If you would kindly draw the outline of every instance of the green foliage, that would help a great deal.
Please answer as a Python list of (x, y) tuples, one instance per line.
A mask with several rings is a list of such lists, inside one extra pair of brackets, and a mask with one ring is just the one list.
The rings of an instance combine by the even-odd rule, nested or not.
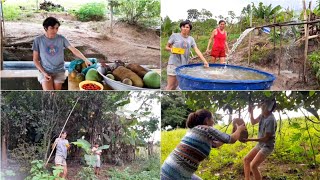
[(93, 170), (92, 167), (82, 167), (80, 171), (79, 172), (76, 177), (81, 180), (98, 180), (97, 176), (95, 175)]
[[(93, 167), (95, 164), (97, 160), (96, 156), (95, 156), (91, 150), (91, 146), (89, 142), (83, 139), (77, 139), (77, 141), (75, 142), (70, 143), (73, 144), (81, 148), (85, 151), (86, 154), (84, 154), (84, 158), (86, 162), (86, 163), (89, 167)], [(108, 149), (109, 147), (109, 145), (104, 145), (98, 148), (99, 150)]]
[(309, 59), (311, 64), (312, 70), (315, 74), (315, 75), (318, 80), (319, 83), (320, 81), (320, 51), (316, 51), (314, 52), (309, 55), (308, 54), (308, 59)]
[(180, 127), (184, 128), (185, 126), (185, 121), (190, 111), (185, 103), (186, 99), (182, 96), (181, 92), (168, 93), (164, 92), (163, 91), (164, 96), (162, 97), (161, 108), (161, 118), (162, 116), (161, 123), (161, 128), (164, 128), (170, 125), (173, 128)]
[(18, 20), (22, 17), (20, 16), (22, 12), (18, 5), (11, 5), (3, 4), (3, 13), (4, 19), (7, 21), (11, 21)]
[(155, 180), (159, 179), (160, 169), (159, 156), (153, 156), (148, 159), (139, 161), (130, 166), (125, 168), (125, 169), (120, 171), (116, 168), (111, 168), (108, 173), (108, 174), (111, 178), (109, 179), (113, 180), (120, 179), (133, 180), (137, 180), (146, 179)]
[[(314, 124), (314, 127), (310, 126), (307, 130), (305, 123), (307, 121), (303, 118), (294, 118), (296, 119), (278, 121), (278, 128), (276, 136), (276, 144), (274, 152), (270, 155), (264, 163), (267, 164), (263, 168), (259, 170), (263, 172), (264, 176), (277, 177), (283, 175), (293, 178), (297, 176), (297, 174), (290, 174), (290, 172), (282, 170), (278, 171), (278, 166), (285, 165), (291, 165), (294, 167), (299, 169), (299, 172), (304, 172), (300, 164), (313, 164), (313, 155), (310, 144), (312, 143), (315, 151), (317, 163), (319, 159), (319, 153), (320, 143), (318, 140), (319, 131), (315, 130), (320, 128), (318, 124)], [(208, 158), (201, 162), (199, 168), (196, 173), (198, 175), (204, 179), (230, 179), (231, 177), (234, 179), (242, 179), (243, 169), (243, 159), (248, 152), (256, 145), (256, 142), (243, 143), (237, 142), (233, 144), (226, 144), (217, 149), (212, 149)], [(161, 165), (167, 157), (180, 142), (187, 131), (187, 129), (178, 129), (171, 131), (161, 131)], [(249, 133), (249, 137), (253, 138), (257, 137), (257, 133), (258, 127), (247, 124), (247, 128)], [(229, 134), (231, 133), (232, 128), (231, 126), (226, 129), (218, 124), (213, 127)], [(309, 173), (304, 176), (311, 179), (316, 176), (314, 173)], [(311, 139), (309, 138), (308, 129), (311, 135)], [(278, 164), (275, 166), (272, 164)]]
[(268, 22), (270, 22), (271, 18), (272, 20), (274, 16), (277, 16), (282, 8), (280, 5), (276, 6), (277, 7), (272, 7), (272, 4), (270, 4), (267, 6), (262, 3), (264, 2), (259, 2), (259, 4), (257, 8), (254, 4), (252, 9), (253, 11), (253, 16), (255, 16), (255, 18), (263, 19)]
[(160, 13), (160, 0), (138, 0), (140, 1), (132, 0), (118, 0), (119, 4), (121, 4), (116, 8), (120, 11), (121, 19), (129, 24), (136, 25), (140, 25), (148, 27), (155, 26), (159, 25), (160, 19), (159, 17)]
[(59, 174), (63, 172), (63, 167), (61, 166), (54, 166), (53, 169), (53, 175), (49, 173), (49, 171), (45, 168), (44, 163), (42, 160), (35, 160), (31, 162), (32, 168), (31, 166), (30, 175), (25, 179), (28, 180), (53, 180), (64, 179), (59, 177)]
[(105, 4), (101, 3), (88, 3), (84, 5), (76, 12), (76, 17), (81, 21), (99, 21), (103, 20), (105, 16), (106, 10)]

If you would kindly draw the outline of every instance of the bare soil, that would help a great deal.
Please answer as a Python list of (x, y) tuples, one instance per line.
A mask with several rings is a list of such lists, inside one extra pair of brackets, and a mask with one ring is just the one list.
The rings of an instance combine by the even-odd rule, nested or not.
[(125, 62), (131, 62), (143, 65), (148, 65), (153, 68), (160, 68), (160, 38), (154, 30), (127, 24), (122, 22), (116, 22), (114, 25), (113, 34), (110, 33), (110, 21), (98, 22), (80, 22), (75, 20), (73, 16), (63, 13), (40, 13), (34, 15), (26, 20), (22, 20), (17, 22), (5, 22), (5, 46), (9, 46), (5, 51), (4, 58), (12, 56), (18, 58), (24, 56), (28, 60), (32, 55), (32, 51), (28, 50), (19, 52), (19, 46), (15, 51), (10, 51), (10, 44), (20, 44), (26, 48), (27, 50), (35, 37), (44, 33), (45, 32), (42, 26), (42, 21), (48, 16), (54, 16), (62, 22), (58, 33), (65, 36), (69, 40), (72, 45), (76, 47), (88, 57), (97, 57), (99, 60), (112, 62), (115, 60), (121, 60)]

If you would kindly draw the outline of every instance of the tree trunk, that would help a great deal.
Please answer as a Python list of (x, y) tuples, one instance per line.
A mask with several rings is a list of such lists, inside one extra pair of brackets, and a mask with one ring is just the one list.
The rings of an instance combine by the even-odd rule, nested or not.
[(8, 163), (7, 158), (7, 136), (8, 138), (7, 134), (4, 134), (1, 139), (2, 139), (1, 144), (2, 144), (1, 147), (2, 147), (1, 150), (1, 154), (2, 166), (5, 167), (6, 167)]

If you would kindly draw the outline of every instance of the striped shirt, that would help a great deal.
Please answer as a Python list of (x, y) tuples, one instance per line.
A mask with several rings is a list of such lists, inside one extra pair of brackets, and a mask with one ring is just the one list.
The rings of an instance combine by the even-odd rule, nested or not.
[(168, 180), (173, 179), (177, 180), (190, 179), (194, 172), (197, 170), (200, 163), (203, 160), (208, 156), (213, 145), (213, 141), (220, 141), (224, 143), (230, 143), (231, 139), (230, 135), (224, 133), (212, 127), (203, 125), (199, 125), (189, 130), (183, 138), (180, 143), (171, 153), (164, 162), (161, 169), (161, 180)]

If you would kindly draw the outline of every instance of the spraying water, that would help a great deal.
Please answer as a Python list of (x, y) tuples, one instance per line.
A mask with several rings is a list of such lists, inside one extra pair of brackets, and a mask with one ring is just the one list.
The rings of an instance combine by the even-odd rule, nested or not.
[(229, 54), (227, 58), (226, 59), (226, 64), (228, 64), (228, 62), (232, 55), (236, 49), (241, 43), (246, 36), (252, 31), (256, 28), (249, 28), (245, 30), (240, 36), (235, 43), (234, 43), (232, 48), (228, 54)]

